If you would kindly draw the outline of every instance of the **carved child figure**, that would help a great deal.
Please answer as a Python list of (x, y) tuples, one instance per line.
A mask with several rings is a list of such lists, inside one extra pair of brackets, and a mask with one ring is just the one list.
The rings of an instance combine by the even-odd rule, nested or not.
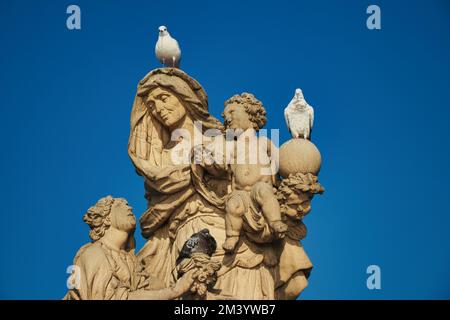
[(278, 189), (277, 196), (281, 204), (281, 211), (285, 215), (287, 224), (289, 228), (283, 241), (280, 243), (278, 271), (276, 274), (276, 299), (296, 299), (308, 284), (308, 277), (313, 266), (306, 253), (300, 241), (306, 236), (306, 227), (302, 221), (305, 215), (309, 213), (311, 209), (311, 201), (315, 194), (322, 194), (325, 190), (318, 181), (317, 176), (311, 173), (304, 173), (298, 172), (290, 174), (287, 178), (283, 179)]
[(274, 192), (273, 183), (274, 173), (271, 167), (270, 152), (272, 148), (271, 141), (264, 137), (257, 137), (256, 132), (266, 124), (266, 112), (261, 102), (250, 93), (244, 93), (232, 97), (225, 102), (225, 108), (223, 114), (228, 135), (234, 129), (232, 142), (227, 136), (227, 144), (232, 146), (230, 154), (231, 159), (228, 166), (224, 166), (231, 175), (231, 193), (227, 196), (225, 205), (226, 239), (222, 248), (229, 253), (233, 252), (237, 244), (243, 225), (244, 215), (252, 207), (257, 206), (256, 210), (261, 212), (276, 238), (283, 238), (288, 227), (281, 221), (280, 207)]

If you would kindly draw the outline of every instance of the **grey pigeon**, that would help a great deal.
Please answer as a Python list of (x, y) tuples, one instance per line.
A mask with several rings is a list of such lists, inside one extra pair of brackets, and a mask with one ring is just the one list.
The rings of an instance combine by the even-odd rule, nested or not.
[(199, 232), (195, 233), (185, 242), (177, 259), (176, 264), (178, 265), (182, 260), (186, 258), (190, 258), (193, 253), (204, 253), (208, 255), (208, 256), (212, 256), (216, 249), (217, 244), (214, 238), (210, 234), (208, 229), (204, 229)]

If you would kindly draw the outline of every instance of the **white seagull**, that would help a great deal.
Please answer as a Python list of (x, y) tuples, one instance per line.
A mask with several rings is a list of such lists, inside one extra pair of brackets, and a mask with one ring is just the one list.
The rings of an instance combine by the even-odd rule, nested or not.
[(313, 126), (314, 118), (314, 110), (305, 100), (301, 89), (296, 89), (294, 97), (284, 111), (286, 123), (289, 130), (293, 138), (298, 139), (296, 138), (310, 139), (310, 134)]
[(158, 59), (164, 66), (169, 67), (179, 68), (181, 57), (181, 51), (179, 46), (177, 40), (171, 37), (165, 26), (159, 26), (159, 35), (158, 40), (155, 47), (155, 54)]

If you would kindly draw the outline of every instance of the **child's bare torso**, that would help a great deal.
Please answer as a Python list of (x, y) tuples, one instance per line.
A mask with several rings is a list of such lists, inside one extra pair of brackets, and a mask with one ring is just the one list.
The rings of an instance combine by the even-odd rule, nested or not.
[(233, 154), (232, 155), (232, 161), (230, 165), (230, 170), (232, 174), (232, 190), (240, 190), (251, 191), (252, 187), (258, 182), (264, 182), (272, 184), (272, 176), (270, 173), (270, 161), (269, 152), (264, 144), (260, 144), (261, 138), (255, 137), (244, 141), (234, 142)]

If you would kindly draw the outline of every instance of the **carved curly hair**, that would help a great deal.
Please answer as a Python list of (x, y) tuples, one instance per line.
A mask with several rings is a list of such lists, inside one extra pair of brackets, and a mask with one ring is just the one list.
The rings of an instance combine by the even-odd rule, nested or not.
[(322, 185), (318, 181), (318, 177), (310, 173), (305, 174), (301, 173), (297, 173), (295, 174), (290, 174), (288, 178), (283, 180), (279, 187), (276, 195), (279, 201), (283, 201), (287, 200), (290, 194), (294, 192), (303, 192), (312, 194), (321, 194), (325, 191)]
[(108, 196), (100, 199), (94, 206), (90, 207), (86, 213), (83, 217), (83, 221), (87, 223), (91, 229), (89, 235), (92, 240), (96, 241), (102, 238), (110, 226), (111, 224), (110, 214), (112, 206), (115, 200), (112, 196)]
[[(261, 101), (258, 100), (253, 94), (244, 92), (243, 94), (233, 96), (226, 101), (225, 102), (225, 107), (232, 103), (239, 104), (243, 105), (248, 115), (249, 113), (249, 118), (253, 125), (256, 131), (262, 128), (266, 124), (267, 120), (266, 115), (266, 111)], [(223, 112), (221, 117), (225, 117)]]

